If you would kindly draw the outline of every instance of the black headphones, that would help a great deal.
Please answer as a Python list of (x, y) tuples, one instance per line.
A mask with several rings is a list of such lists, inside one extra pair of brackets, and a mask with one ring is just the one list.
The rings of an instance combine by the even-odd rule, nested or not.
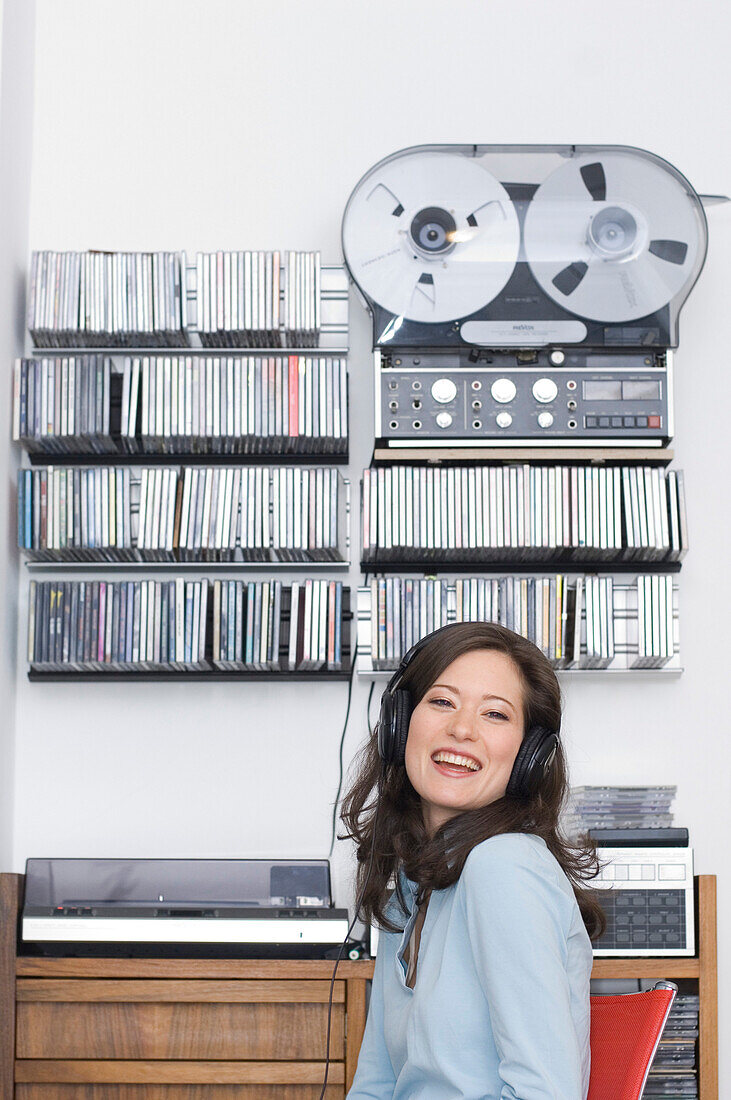
[[(383, 693), (377, 727), (378, 745), (379, 754), (384, 764), (403, 765), (405, 761), (405, 750), (413, 704), (410, 691), (397, 687), (405, 670), (420, 650), (436, 636), (457, 624), (451, 623), (439, 628), (421, 639), (405, 654)], [(526, 731), (515, 761), (505, 793), (512, 797), (528, 799), (537, 791), (550, 769), (559, 743), (558, 732), (535, 726)]]

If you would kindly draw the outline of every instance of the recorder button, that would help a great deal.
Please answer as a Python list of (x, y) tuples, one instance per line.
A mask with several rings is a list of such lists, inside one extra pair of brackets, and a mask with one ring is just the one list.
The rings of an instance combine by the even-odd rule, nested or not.
[(644, 416), (637, 416), (636, 421), (637, 427), (644, 428), (648, 427), (648, 418)]
[(648, 426), (651, 428), (660, 428), (661, 424), (661, 420), (660, 416), (656, 415), (648, 416)]
[(508, 428), (512, 423), (512, 415), (506, 411), (502, 411), (496, 415), (496, 423), (499, 428)]
[(540, 427), (544, 429), (551, 427), (554, 419), (552, 414), (548, 411), (544, 411), (539, 414), (537, 419)]
[(457, 386), (450, 378), (439, 378), (431, 385), (431, 393), (434, 400), (442, 404), (450, 403), (455, 397), (457, 393)]
[(436, 423), (439, 428), (448, 428), (452, 423), (452, 418), (451, 414), (445, 411), (440, 411), (436, 416)]
[(499, 378), (494, 381), (491, 387), (491, 394), (494, 400), (502, 404), (510, 402), (515, 398), (517, 390), (513, 381), (508, 378)]
[(550, 378), (543, 378), (537, 380), (533, 385), (532, 390), (534, 398), (541, 403), (549, 403), (555, 400), (558, 392), (557, 384)]
[(585, 424), (587, 428), (595, 428), (597, 425), (597, 416), (585, 416)]

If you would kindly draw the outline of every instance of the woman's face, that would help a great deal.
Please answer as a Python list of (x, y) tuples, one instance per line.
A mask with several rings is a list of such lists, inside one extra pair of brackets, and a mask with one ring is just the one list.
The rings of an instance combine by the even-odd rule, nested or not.
[(483, 807), (504, 796), (513, 765), (523, 737), (523, 689), (519, 671), (511, 658), (496, 650), (476, 649), (459, 656), (439, 676), (412, 712), (405, 753), (405, 766), (410, 781), (421, 798), (425, 824), (430, 834), (460, 812)]

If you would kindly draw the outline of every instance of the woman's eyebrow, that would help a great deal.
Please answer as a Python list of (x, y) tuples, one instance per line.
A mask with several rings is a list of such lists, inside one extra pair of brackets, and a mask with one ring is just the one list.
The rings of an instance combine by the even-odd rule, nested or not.
[[(489, 699), (495, 699), (504, 703), (514, 709), (516, 709), (514, 704), (508, 700), (492, 693), (487, 693), (482, 696), (482, 700)], [(459, 689), (453, 686), (446, 684), (440, 684), (436, 683), (432, 685), (432, 689), (440, 687), (446, 688), (458, 695), (460, 694)]]

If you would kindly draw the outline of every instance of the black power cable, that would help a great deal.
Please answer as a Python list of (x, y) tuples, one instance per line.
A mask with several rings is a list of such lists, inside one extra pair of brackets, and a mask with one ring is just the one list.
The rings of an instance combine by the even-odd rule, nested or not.
[(319, 1100), (324, 1100), (329, 1071), (330, 1051), (331, 1020), (334, 985), (338, 966), (353, 928), (357, 920), (360, 909), (372, 869), (375, 849), (376, 827), (381, 795), (381, 777), (379, 777), (376, 806), (374, 815), (371, 847), (368, 864), (362, 886), (354, 908), (354, 915), (343, 942), (340, 947), (335, 963), (330, 985), (328, 1009), (328, 1017), (326, 1041), (326, 1060), (325, 1075)]
[[(355, 912), (336, 957), (330, 981), (330, 996), (328, 1000), (328, 1034), (325, 1041), (325, 1074), (319, 1100), (323, 1100), (330, 1070), (330, 1032), (332, 1021), (332, 1001), (335, 988), (335, 976), (346, 946), (358, 918), (373, 864), (373, 858), (376, 845), (376, 824), (380, 802), (380, 778), (378, 784), (378, 797), (373, 824), (373, 835), (365, 878), (361, 890), (355, 903)], [(330, 853), (328, 858), (332, 857), (335, 841), (335, 834), (337, 823), (337, 808), (340, 804), (340, 795), (343, 788), (343, 750), (348, 716), (351, 712), (351, 698), (353, 690), (353, 671), (355, 667), (355, 656), (358, 647), (356, 639), (351, 672), (351, 678), (347, 691), (347, 705), (339, 752), (340, 768), (332, 814), (332, 834), (330, 842)], [(370, 700), (372, 700), (375, 681), (371, 682), (366, 707), (366, 716), (369, 730), (370, 728)]]
[[(333, 806), (330, 849), (329, 850), (328, 859), (332, 858), (336, 836), (337, 815), (344, 775), (343, 758), (344, 743), (349, 719), (354, 674), (358, 649), (357, 638), (351, 657), (351, 671), (350, 675), (345, 719), (342, 731), (339, 748), (339, 777), (336, 795)], [(371, 693), (374, 688), (371, 684)]]

